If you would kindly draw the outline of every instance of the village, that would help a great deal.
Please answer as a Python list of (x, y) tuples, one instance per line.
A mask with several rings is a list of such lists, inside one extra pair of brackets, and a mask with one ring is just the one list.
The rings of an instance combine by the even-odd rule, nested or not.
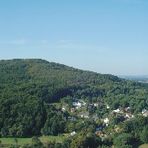
[[(100, 108), (99, 102), (89, 103), (81, 99), (80, 100), (76, 99), (73, 99), (71, 107), (69, 107), (69, 105), (65, 103), (62, 104), (61, 111), (64, 112), (69, 112), (70, 116), (67, 118), (71, 121), (77, 121), (78, 119), (87, 120), (89, 119), (92, 120), (97, 123), (98, 123), (99, 120), (99, 124), (96, 127), (95, 134), (103, 139), (104, 138), (108, 135), (112, 134), (112, 132), (116, 132), (116, 133), (120, 132), (121, 129), (119, 128), (118, 123), (124, 122), (132, 119), (136, 117), (135, 116), (131, 111), (131, 108), (129, 107), (124, 107), (126, 108), (121, 107), (113, 110), (108, 104), (104, 104), (105, 109), (107, 112), (103, 117), (99, 117), (96, 111)], [(114, 123), (115, 127), (111, 130), (113, 131), (109, 133), (104, 132), (106, 131), (105, 129), (109, 127), (109, 126)], [(148, 110), (144, 109), (143, 109), (141, 113), (139, 115), (141, 116), (148, 117)], [(73, 136), (77, 134), (77, 132), (76, 131), (72, 131), (69, 136)]]

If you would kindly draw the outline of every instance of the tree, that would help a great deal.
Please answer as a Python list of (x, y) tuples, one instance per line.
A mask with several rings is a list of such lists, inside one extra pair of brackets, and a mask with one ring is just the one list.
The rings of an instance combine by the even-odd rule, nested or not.
[(72, 141), (70, 145), (70, 148), (88, 148), (86, 147), (91, 148), (96, 148), (100, 145), (102, 144), (101, 139), (97, 137), (92, 133), (88, 133), (84, 131), (82, 131), (82, 132), (76, 135)]
[(51, 108), (47, 111), (48, 113), (47, 118), (43, 128), (42, 129), (42, 134), (45, 135), (55, 135), (55, 136), (64, 132), (65, 131), (66, 123), (64, 116), (64, 113), (56, 110), (55, 108)]
[(114, 138), (113, 142), (115, 147), (116, 148), (118, 148), (121, 147), (119, 148), (123, 147), (121, 148), (127, 147), (131, 147), (133, 143), (134, 140), (131, 134), (123, 133)]
[(115, 125), (119, 124), (119, 123), (124, 121), (125, 120), (124, 116), (118, 115), (116, 117), (112, 118), (112, 124)]
[(2, 144), (2, 143), (1, 139), (0, 142), (0, 148)]
[(148, 126), (145, 126), (142, 131), (141, 135), (140, 136), (141, 141), (144, 143), (148, 143)]
[(32, 148), (43, 148), (44, 147), (42, 143), (38, 137), (34, 136), (33, 138), (32, 136)]

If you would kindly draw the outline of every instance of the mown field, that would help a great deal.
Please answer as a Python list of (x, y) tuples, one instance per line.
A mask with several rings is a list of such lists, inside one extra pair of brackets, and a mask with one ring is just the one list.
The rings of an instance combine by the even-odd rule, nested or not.
[[(32, 138), (0, 138), (1, 144), (5, 145), (9, 145), (14, 144), (14, 146), (17, 142), (18, 145), (30, 144), (32, 140)], [(42, 141), (40, 142), (46, 143), (55, 141), (60, 143), (61, 142), (64, 140), (65, 136), (43, 136), (38, 138)]]
[(148, 144), (144, 144), (139, 147), (140, 148), (148, 148)]
[[(17, 139), (17, 144), (20, 145), (31, 144), (32, 140), (32, 138), (18, 138), (14, 139), (16, 138), (0, 138), (0, 142), (4, 147), (4, 145), (6, 146), (11, 145), (15, 145), (16, 143), (16, 139)], [(46, 143), (55, 141), (60, 143), (67, 137), (65, 136), (43, 136), (38, 138), (40, 139), (42, 143), (46, 144)], [(140, 148), (148, 148), (148, 144), (144, 144), (140, 146), (138, 147)]]

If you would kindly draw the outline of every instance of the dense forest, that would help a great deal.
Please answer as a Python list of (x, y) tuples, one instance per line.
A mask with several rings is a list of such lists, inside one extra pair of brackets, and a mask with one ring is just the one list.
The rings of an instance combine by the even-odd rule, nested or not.
[[(69, 112), (63, 112), (54, 106), (54, 103), (58, 103), (62, 100), (69, 102), (75, 98), (79, 100), (83, 99), (84, 101), (92, 103), (96, 101), (109, 105), (111, 109), (116, 109), (120, 107), (130, 107), (133, 114), (138, 114), (144, 109), (148, 109), (147, 99), (148, 97), (148, 85), (132, 81), (121, 79), (116, 76), (105, 74), (100, 74), (93, 72), (80, 70), (60, 64), (55, 63), (51, 63), (47, 61), (38, 59), (16, 59), (14, 60), (1, 60), (0, 63), (0, 136), (5, 137), (29, 137), (43, 135), (56, 135), (67, 132), (71, 132), (70, 128), (71, 124), (68, 120)], [(148, 119), (138, 118), (133, 124), (139, 125), (139, 129), (130, 126), (132, 123), (127, 123), (127, 126), (121, 124), (124, 134), (119, 136), (117, 135), (118, 140), (114, 140), (115, 144), (122, 140), (122, 136), (128, 139), (134, 140), (130, 134), (133, 133), (138, 140), (140, 137), (140, 132), (144, 132), (148, 130), (147, 123), (148, 125)], [(86, 135), (87, 130), (92, 134), (95, 126), (96, 128), (96, 123), (89, 121), (84, 121), (86, 122), (85, 126), (80, 124), (83, 122), (79, 120), (75, 123), (77, 131), (81, 131), (74, 141), (70, 141), (72, 146), (76, 145), (75, 141), (78, 137), (79, 141), (83, 137), (84, 145), (87, 146), (87, 142), (82, 135)], [(99, 117), (102, 118), (107, 112), (104, 107), (101, 106), (97, 111)], [(85, 137), (88, 141), (94, 140), (93, 144), (100, 142), (100, 139), (93, 139), (94, 135), (90, 134), (88, 139)], [(139, 121), (143, 121), (141, 126)], [(86, 130), (81, 130), (85, 127)], [(137, 133), (134, 132), (135, 128)], [(94, 145), (89, 147), (95, 147)]]

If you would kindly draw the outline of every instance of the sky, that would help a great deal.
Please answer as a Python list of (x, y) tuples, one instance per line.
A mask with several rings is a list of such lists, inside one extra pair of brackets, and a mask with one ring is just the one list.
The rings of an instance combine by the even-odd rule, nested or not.
[(37, 58), (44, 59), (53, 62), (61, 63), (67, 65), (81, 69), (93, 71), (100, 73), (104, 73), (118, 75), (148, 75), (148, 0), (0, 0), (0, 59)]

